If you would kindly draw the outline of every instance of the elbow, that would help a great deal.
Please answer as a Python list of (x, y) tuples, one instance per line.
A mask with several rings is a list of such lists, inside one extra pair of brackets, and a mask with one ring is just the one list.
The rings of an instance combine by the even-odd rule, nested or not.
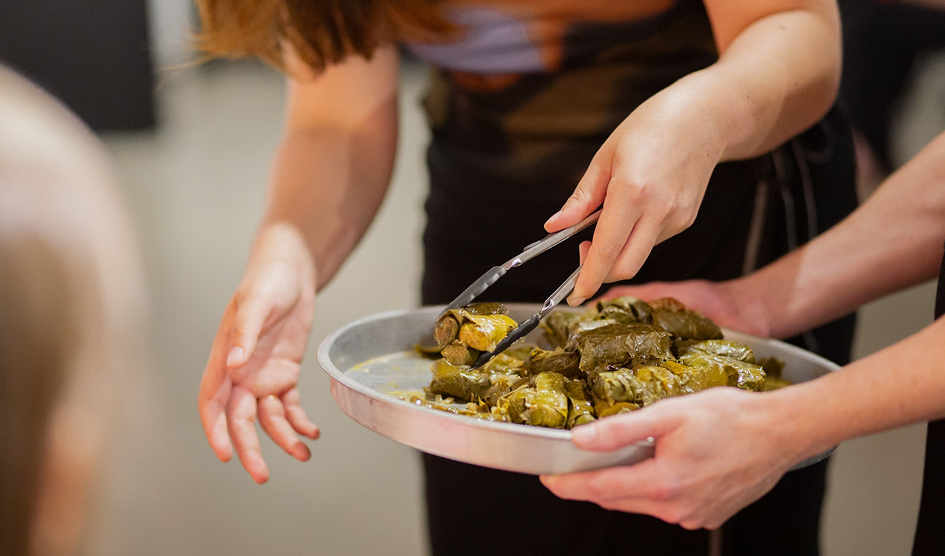
[(797, 132), (805, 130), (819, 121), (831, 110), (838, 98), (840, 89), (842, 64), (841, 59), (841, 49), (839, 41), (835, 44), (824, 45), (826, 50), (820, 58), (821, 66), (814, 75), (810, 75), (805, 83), (796, 82), (790, 88), (794, 90), (793, 94), (785, 95), (788, 100), (784, 106), (786, 113), (781, 116), (794, 123)]
[(842, 39), (840, 15), (836, 3), (830, 1), (827, 6), (822, 7), (822, 13), (818, 14), (824, 26), (824, 42), (823, 46), (824, 52), (824, 67), (821, 79), (816, 84), (817, 90), (816, 94), (817, 100), (818, 115), (814, 122), (823, 117), (832, 107), (838, 98), (842, 72)]
[(791, 112), (790, 116), (800, 127), (799, 131), (812, 126), (827, 114), (837, 101), (840, 87), (842, 70), (842, 40), (840, 16), (835, 2), (820, 1), (809, 6), (806, 10), (796, 12), (791, 19), (796, 23), (803, 23), (807, 30), (805, 44), (799, 47), (804, 51), (799, 60), (806, 60), (799, 66), (793, 66), (793, 74), (804, 77), (786, 87), (794, 92), (786, 95), (789, 100), (784, 107)]
[(809, 125), (813, 125), (825, 116), (835, 104), (839, 96), (841, 67), (839, 54), (836, 61), (823, 76), (812, 84), (812, 90), (809, 95), (804, 95), (809, 97), (810, 115)]

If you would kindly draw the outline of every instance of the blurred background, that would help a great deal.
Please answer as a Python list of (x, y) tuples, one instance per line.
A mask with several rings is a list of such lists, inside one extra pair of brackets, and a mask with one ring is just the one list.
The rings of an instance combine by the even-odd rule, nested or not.
[[(407, 61), (402, 72), (400, 145), (394, 181), (377, 220), (334, 282), (321, 294), (300, 388), (305, 409), (323, 431), (307, 464), (294, 461), (266, 439), (261, 442), (272, 476), (266, 486), (256, 486), (236, 461), (222, 465), (207, 446), (196, 411), (197, 387), (220, 316), (242, 273), (254, 229), (261, 214), (269, 161), (281, 134), (284, 82), (277, 72), (256, 62), (218, 62), (180, 68), (194, 59), (187, 42), (196, 17), (189, 0), (86, 0), (82, 2), (0, 0), (0, 59), (58, 96), (101, 135), (116, 163), (145, 257), (151, 304), (149, 331), (150, 356), (135, 370), (120, 434), (113, 444), (84, 545), (88, 555), (309, 554), (423, 554), (426, 550), (419, 457), (414, 451), (376, 435), (347, 419), (331, 400), (327, 377), (315, 362), (315, 348), (329, 332), (363, 315), (418, 305), (421, 235), (427, 179), (423, 158), (428, 132), (419, 105), (427, 78), (424, 66)], [(927, 37), (921, 29), (936, 20), (926, 12), (894, 13), (899, 4), (844, 1), (847, 48), (843, 98), (855, 120), (860, 117), (861, 194), (866, 196), (885, 173), (903, 163), (945, 127), (945, 25)], [(908, 555), (918, 507), (925, 425), (846, 442), (832, 458), (823, 547), (825, 555)], [(863, 308), (855, 353), (860, 358), (911, 334), (932, 321), (933, 284), (927, 284)]]

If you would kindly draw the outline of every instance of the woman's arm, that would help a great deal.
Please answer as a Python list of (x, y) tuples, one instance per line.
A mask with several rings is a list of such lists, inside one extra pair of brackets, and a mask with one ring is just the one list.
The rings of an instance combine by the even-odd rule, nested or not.
[(317, 268), (319, 289), (328, 283), (362, 236), (378, 210), (389, 183), (396, 152), (398, 55), (394, 46), (378, 49), (370, 61), (352, 55), (342, 64), (331, 66), (322, 74), (314, 76), (291, 54), (286, 64), (289, 71), (286, 133), (275, 159), (269, 191), (269, 201), (261, 228), (280, 223), (297, 229), (310, 248)]
[(545, 227), (552, 232), (576, 223), (602, 205), (604, 209), (570, 303), (576, 304), (594, 294), (602, 283), (633, 277), (654, 245), (689, 227), (696, 215), (712, 170), (719, 161), (758, 156), (813, 124), (828, 110), (835, 98), (840, 70), (840, 35), (836, 4), (828, 0), (764, 0), (745, 2), (738, 0), (706, 0), (706, 4), (721, 55), (716, 64), (681, 79), (640, 105), (615, 131), (598, 152), (578, 186), (561, 211), (551, 217)]
[(720, 59), (707, 69), (688, 76), (699, 80), (698, 88), (705, 88), (710, 96), (717, 100), (716, 126), (723, 131), (722, 142), (726, 146), (722, 160), (751, 158), (769, 151), (817, 122), (832, 106), (839, 88), (841, 61), (840, 21), (836, 2), (829, 0), (773, 0), (746, 2), (735, 0), (704, 0), (720, 53)]
[(907, 164), (887, 179), (865, 203), (846, 219), (806, 245), (748, 276), (725, 282), (687, 281), (612, 288), (606, 298), (629, 295), (647, 299), (671, 296), (704, 313), (723, 326), (764, 336), (789, 337), (838, 318), (875, 299), (934, 278), (941, 262), (945, 240), (945, 136), (943, 132)]
[(942, 258), (945, 241), (945, 132), (885, 182), (864, 205), (835, 227), (798, 250), (753, 274), (726, 284), (731, 304), (739, 304), (748, 317), (762, 325), (762, 333), (776, 337), (787, 337), (835, 319), (870, 301), (931, 279), (937, 274)]
[(327, 284), (364, 233), (382, 201), (392, 170), (396, 139), (396, 101), (398, 58), (393, 46), (377, 50), (370, 62), (354, 55), (316, 77), (309, 74), (291, 55), (287, 65), (293, 76), (289, 84), (287, 132), (275, 159), (265, 217), (256, 235), (244, 276), (224, 313), (201, 384), (197, 405), (208, 441), (219, 459), (229, 461), (234, 447), (245, 469), (260, 484), (268, 479), (268, 469), (261, 455), (254, 423), (256, 419), (273, 441), (298, 460), (307, 460), (310, 452), (295, 433), (314, 439), (320, 433), (302, 409), (296, 385), (313, 318), (316, 290)]
[(945, 372), (942, 367), (945, 356), (945, 319), (940, 319), (919, 332), (891, 346), (816, 380), (772, 393), (770, 402), (778, 407), (784, 416), (790, 416), (794, 450), (800, 459), (819, 453), (847, 439), (880, 432), (914, 423), (945, 418)]

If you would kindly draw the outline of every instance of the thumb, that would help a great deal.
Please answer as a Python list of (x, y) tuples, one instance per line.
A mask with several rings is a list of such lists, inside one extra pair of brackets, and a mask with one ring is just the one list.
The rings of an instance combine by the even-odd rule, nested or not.
[[(576, 224), (596, 210), (604, 201), (611, 175), (610, 166), (610, 157), (602, 155), (601, 150), (594, 158), (572, 194), (559, 211), (552, 216), (545, 224), (546, 231), (552, 233)], [(609, 161), (605, 164), (600, 162), (601, 157)]]
[(611, 451), (650, 438), (658, 438), (665, 435), (677, 427), (682, 417), (677, 412), (655, 411), (651, 408), (645, 408), (633, 412), (600, 419), (592, 423), (576, 427), (572, 430), (573, 442), (580, 449), (592, 451)]
[(226, 362), (227, 368), (236, 368), (245, 364), (252, 355), (265, 322), (272, 309), (272, 303), (266, 296), (247, 294), (238, 296), (236, 300), (236, 313), (234, 317), (230, 337), (230, 344)]

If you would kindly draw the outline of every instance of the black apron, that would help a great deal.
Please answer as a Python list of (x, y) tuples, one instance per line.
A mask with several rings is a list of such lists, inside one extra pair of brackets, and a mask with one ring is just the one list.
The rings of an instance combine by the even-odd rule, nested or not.
[[(834, 111), (807, 132), (772, 153), (753, 160), (719, 164), (713, 175), (694, 226), (655, 248), (633, 283), (693, 279), (728, 280), (768, 263), (841, 220), (856, 207), (851, 136), (845, 122)], [(708, 531), (687, 531), (651, 517), (605, 510), (591, 503), (560, 500), (542, 486), (537, 477), (494, 470), (424, 454), (426, 498), (433, 555), (526, 554), (558, 555), (591, 554), (631, 554), (638, 556), (705, 556), (708, 552)], [(600, 143), (577, 147), (566, 157), (556, 157), (517, 175), (483, 163), (481, 156), (466, 157), (464, 150), (448, 137), (438, 137), (436, 127), (428, 155), (432, 189), (426, 204), (428, 221), (424, 236), (425, 264), (422, 285), (423, 304), (446, 304), (490, 266), (506, 260), (543, 235), (542, 222), (562, 205)], [(788, 473), (771, 492), (733, 517), (723, 528), (723, 553), (727, 556), (806, 556), (819, 554), (818, 533), (825, 482), (825, 461), (805, 469)], [(541, 302), (567, 277), (578, 264), (577, 242), (591, 237), (590, 231), (509, 272), (480, 298), (509, 302)], [(849, 362), (854, 323), (852, 315), (790, 340), (841, 364)]]
[[(562, 68), (552, 73), (518, 74), (500, 80), (437, 69), (425, 103), (433, 137), (428, 153), (431, 189), (426, 205), (422, 299), (424, 304), (448, 303), (489, 267), (504, 262), (544, 235), (543, 222), (563, 205), (607, 136), (640, 104), (684, 76), (709, 66), (718, 59), (711, 27), (701, 0), (678, 0), (670, 11), (641, 27), (572, 25), (561, 41)], [(720, 164), (714, 171), (693, 227), (655, 247), (633, 283), (695, 279), (728, 280), (765, 265), (839, 221), (856, 207), (852, 138), (844, 121), (832, 112), (822, 122), (768, 155), (752, 160)], [(545, 556), (584, 554), (633, 554), (637, 556), (706, 556), (710, 539), (707, 531), (688, 531), (650, 517), (605, 510), (593, 504), (557, 499), (535, 477), (493, 470), (424, 454), (426, 498), (433, 556), (541, 554)], [(725, 556), (816, 556), (826, 462), (787, 475), (773, 491), (732, 518), (722, 531)], [(482, 296), (482, 301), (541, 302), (578, 266), (577, 242), (592, 237), (591, 230), (509, 272)], [(791, 340), (840, 364), (848, 363), (854, 324), (851, 316)]]
[[(926, 449), (921, 500), (912, 556), (940, 556), (945, 553), (945, 420), (929, 422), (927, 430)], [(945, 314), (945, 259), (944, 257), (939, 277), (935, 308), (935, 319)]]

